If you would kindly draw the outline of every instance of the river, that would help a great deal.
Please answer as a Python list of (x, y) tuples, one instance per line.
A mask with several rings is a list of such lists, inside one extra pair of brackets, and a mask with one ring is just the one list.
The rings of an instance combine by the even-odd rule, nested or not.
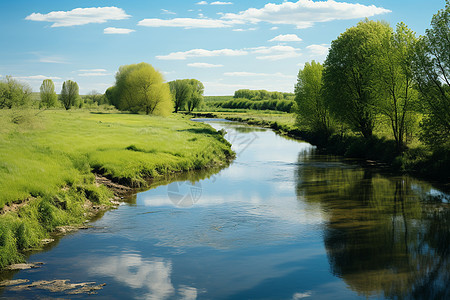
[[(202, 171), (181, 175), (168, 184), (156, 183), (148, 190), (131, 197), (117, 209), (108, 211), (89, 228), (66, 236), (49, 245), (46, 250), (34, 253), (27, 258), (31, 262), (44, 262), (39, 268), (2, 273), (2, 279), (24, 280), (14, 285), (0, 288), (0, 299), (81, 298), (104, 299), (381, 299), (401, 298), (438, 299), (450, 298), (450, 196), (434, 188), (432, 184), (406, 176), (394, 176), (380, 173), (375, 169), (368, 169), (333, 156), (320, 155), (310, 144), (285, 138), (269, 130), (228, 122), (210, 122), (212, 127), (228, 131), (226, 137), (232, 144), (237, 156), (231, 165), (215, 173)], [(95, 288), (78, 291), (77, 282)]]

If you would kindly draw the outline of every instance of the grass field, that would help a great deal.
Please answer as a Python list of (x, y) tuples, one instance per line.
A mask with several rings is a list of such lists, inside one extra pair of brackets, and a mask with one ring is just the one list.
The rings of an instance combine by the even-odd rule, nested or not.
[(17, 210), (0, 216), (0, 267), (18, 260), (20, 254), (17, 250), (34, 246), (52, 230), (57, 226), (83, 222), (83, 203), (86, 198), (96, 203), (106, 203), (111, 194), (105, 187), (95, 185), (93, 171), (100, 173), (121, 183), (137, 187), (146, 185), (146, 179), (170, 173), (192, 170), (225, 163), (233, 154), (228, 143), (221, 134), (205, 124), (191, 121), (186, 117), (175, 115), (167, 118), (151, 116), (114, 113), (92, 113), (80, 110), (71, 111), (51, 110), (41, 112), (37, 110), (0, 110), (0, 208), (29, 199), (29, 204)]

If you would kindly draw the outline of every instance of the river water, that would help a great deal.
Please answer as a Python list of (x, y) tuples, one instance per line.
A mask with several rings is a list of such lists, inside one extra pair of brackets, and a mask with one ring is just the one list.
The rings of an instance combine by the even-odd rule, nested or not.
[[(126, 299), (378, 299), (389, 298), (450, 299), (450, 222), (449, 195), (441, 192), (430, 184), (407, 176), (391, 176), (344, 161), (339, 158), (317, 154), (315, 148), (309, 144), (281, 137), (272, 131), (233, 123), (212, 122), (210, 126), (228, 131), (226, 137), (233, 145), (237, 158), (227, 167), (217, 172), (199, 172), (181, 175), (169, 184), (156, 183), (150, 190), (139, 193), (118, 208), (107, 212), (88, 229), (66, 236), (50, 245), (47, 250), (30, 255), (29, 261), (45, 263), (39, 268), (2, 274), (3, 279), (26, 279), (28, 287), (12, 286), (0, 289), (0, 298), (22, 299), (61, 298)], [(44, 280), (66, 280), (71, 283), (107, 284), (93, 294), (70, 294), (71, 289), (64, 291), (32, 284)]]

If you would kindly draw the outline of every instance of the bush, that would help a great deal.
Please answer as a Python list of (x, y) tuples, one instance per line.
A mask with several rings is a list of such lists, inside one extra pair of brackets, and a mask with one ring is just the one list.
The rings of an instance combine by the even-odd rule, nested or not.
[(243, 109), (264, 110), (270, 110), (286, 112), (290, 112), (294, 104), (294, 100), (262, 100), (258, 101), (245, 99), (241, 98), (231, 100), (222, 102), (217, 102), (213, 104), (217, 107), (236, 109)]

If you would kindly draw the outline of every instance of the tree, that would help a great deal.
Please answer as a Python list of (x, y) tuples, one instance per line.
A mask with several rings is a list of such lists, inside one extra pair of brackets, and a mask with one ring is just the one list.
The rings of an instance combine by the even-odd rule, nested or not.
[(102, 100), (103, 96), (102, 94), (95, 90), (93, 90), (89, 92), (87, 96), (93, 103), (98, 103), (96, 104), (101, 105)]
[(424, 142), (433, 146), (439, 146), (449, 142), (450, 130), (450, 28), (450, 1), (447, 0), (445, 8), (434, 15), (431, 22), (431, 29), (426, 29), (426, 35), (420, 38), (415, 51), (414, 62), (415, 77), (421, 96), (425, 117), (421, 125), (423, 130), (421, 138)]
[(329, 135), (331, 130), (331, 120), (327, 109), (324, 102), (322, 91), (322, 80), (323, 66), (319, 63), (313, 61), (310, 63), (306, 63), (303, 69), (300, 69), (295, 87), (295, 100), (297, 104), (298, 111), (297, 112), (297, 122), (307, 127), (311, 130)]
[(190, 112), (194, 110), (196, 108), (200, 107), (201, 104), (203, 100), (204, 86), (199, 80), (194, 79), (190, 79), (186, 81), (190, 84), (192, 93), (190, 97), (188, 98), (187, 103), (188, 111)]
[(381, 98), (377, 106), (377, 110), (383, 115), (388, 118), (390, 125), (396, 144), (398, 152), (402, 152), (405, 148), (405, 137), (407, 132), (410, 131), (416, 117), (415, 108), (417, 97), (417, 92), (414, 86), (412, 64), (415, 44), (417, 40), (413, 31), (408, 28), (403, 22), (397, 25), (396, 32), (387, 35), (382, 41), (382, 45), (378, 63), (375, 65), (377, 78), (377, 90)]
[(187, 102), (191, 97), (192, 93), (192, 88), (190, 84), (185, 80), (176, 80), (169, 82), (169, 84), (173, 99), (174, 103), (174, 110), (176, 114), (179, 110), (180, 110), (184, 109)]
[(115, 86), (111, 86), (113, 87), (110, 87), (106, 90), (104, 95), (106, 99), (109, 104), (113, 105), (118, 108), (120, 100), (117, 94), (117, 87)]
[(168, 84), (164, 82), (163, 76), (150, 65), (146, 63), (141, 63), (129, 65), (121, 66), (116, 75), (116, 83), (114, 91), (114, 97), (117, 97), (116, 101), (118, 101), (117, 105), (119, 109), (134, 112), (144, 111), (146, 114), (167, 115), (172, 111), (173, 105), (170, 95), (170, 90)]
[(79, 96), (79, 88), (77, 83), (73, 81), (69, 80), (68, 80), (63, 83), (61, 92), (60, 96), (60, 100), (62, 103), (65, 109), (68, 110), (73, 106), (74, 106)]
[(0, 81), (0, 109), (5, 108), (9, 108), (25, 106), (30, 103), (32, 91), (30, 87), (26, 84), (20, 82), (14, 79), (10, 76), (6, 76), (4, 80)]
[(55, 87), (53, 81), (50, 79), (45, 79), (41, 85), (40, 88), (40, 97), (41, 101), (40, 106), (42, 106), (46, 108), (49, 108), (57, 105), (57, 96), (55, 91)]
[(374, 81), (376, 74), (374, 73), (375, 65), (380, 54), (381, 41), (383, 37), (390, 33), (392, 30), (389, 25), (382, 22), (365, 20), (361, 22), (356, 26), (348, 29), (335, 40), (332, 42), (330, 50), (324, 65), (325, 69), (323, 77), (326, 103), (334, 117), (349, 125), (353, 130), (361, 132), (364, 137), (368, 138), (372, 136), (375, 123), (376, 112), (374, 108), (378, 99), (377, 91), (374, 87)]

